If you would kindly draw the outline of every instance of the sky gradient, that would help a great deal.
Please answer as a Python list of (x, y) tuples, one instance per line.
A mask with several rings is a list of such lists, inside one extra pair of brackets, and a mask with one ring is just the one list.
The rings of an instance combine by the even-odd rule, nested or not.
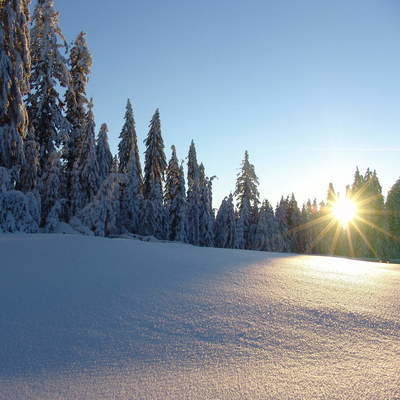
[(155, 109), (160, 108), (163, 136), (169, 158), (171, 145), (176, 144), (179, 159), (186, 157), (191, 139), (195, 140), (199, 161), (203, 161), (208, 175), (219, 177), (214, 182), (214, 206), (218, 206), (223, 197), (234, 190), (235, 179), (246, 149), (259, 177), (261, 197), (276, 203), (281, 196), (294, 192), (300, 202), (313, 197), (324, 200), (330, 180), (341, 193), (346, 183), (351, 183), (355, 167), (376, 169), (385, 193), (399, 176), (400, 142), (400, 2), (396, 0), (337, 0), (333, 2), (317, 0), (251, 0), (244, 2), (236, 0), (160, 0), (148, 1), (122, 0), (108, 1), (54, 0), (60, 15), (60, 25), (68, 41), (72, 41), (81, 30), (85, 31), (94, 62), (88, 92), (94, 99), (97, 129), (103, 121), (109, 124), (111, 151), (116, 152), (127, 97), (131, 98), (134, 108), (141, 154), (148, 124)]

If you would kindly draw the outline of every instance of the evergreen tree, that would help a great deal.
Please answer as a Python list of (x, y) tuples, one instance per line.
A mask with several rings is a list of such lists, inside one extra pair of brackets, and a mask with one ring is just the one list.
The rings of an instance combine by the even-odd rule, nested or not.
[(388, 241), (388, 253), (391, 257), (396, 258), (400, 258), (400, 196), (400, 179), (398, 179), (388, 192), (387, 200), (385, 205), (387, 217), (387, 226), (389, 235), (392, 235)]
[(32, 90), (27, 99), (30, 124), (30, 129), (34, 134), (39, 145), (40, 163), (41, 170), (48, 164), (48, 156), (54, 152), (61, 144), (66, 142), (68, 138), (69, 125), (63, 114), (64, 106), (59, 95), (59, 87), (68, 87), (70, 83), (70, 75), (66, 64), (66, 60), (60, 53), (60, 48), (66, 48), (65, 40), (58, 25), (58, 15), (52, 0), (39, 0), (34, 12), (33, 20), (34, 24), (31, 33), (32, 71), (30, 81)]
[(188, 242), (195, 245), (200, 245), (200, 173), (197, 161), (197, 156), (194, 142), (192, 141), (189, 149), (188, 158), (188, 171), (187, 175), (188, 185), (187, 197), (188, 209)]
[(127, 172), (123, 174), (126, 178), (125, 184), (122, 185), (122, 191), (121, 216), (122, 226), (127, 230), (133, 233), (139, 233), (141, 229), (141, 212), (143, 204), (142, 187), (142, 182), (140, 173), (137, 169), (137, 155), (133, 148), (131, 151), (131, 155), (127, 167)]
[(211, 247), (213, 246), (214, 238), (214, 213), (212, 207), (212, 182), (213, 178), (208, 178), (205, 174), (205, 170), (202, 162), (199, 167), (199, 236), (199, 242), (200, 246)]
[(278, 229), (283, 239), (283, 247), (282, 251), (291, 251), (291, 243), (289, 235), (289, 199), (282, 196), (281, 199), (276, 208), (275, 215)]
[(102, 184), (94, 199), (81, 210), (77, 212), (77, 215), (71, 219), (71, 225), (79, 232), (86, 234), (94, 234), (97, 236), (106, 236), (117, 235), (121, 233), (121, 226), (123, 225), (121, 212), (122, 208), (121, 204), (123, 201), (123, 189), (127, 184), (127, 178), (124, 174), (114, 173), (110, 173)]
[(54, 211), (49, 221), (48, 222), (48, 217), (55, 206), (57, 207), (58, 217), (60, 217), (62, 210), (59, 202), (61, 197), (61, 185), (60, 172), (61, 166), (60, 161), (60, 157), (57, 151), (53, 151), (47, 158), (47, 164), (43, 170), (44, 172), (41, 178), (40, 185), (40, 192), (42, 196), (41, 209), (42, 220), (41, 225), (48, 225), (50, 222), (53, 227), (58, 224), (54, 222), (55, 215)]
[(166, 239), (168, 235), (167, 228), (167, 222), (166, 213), (163, 204), (163, 192), (162, 183), (164, 179), (164, 174), (166, 167), (166, 162), (164, 150), (164, 145), (161, 133), (161, 127), (159, 111), (157, 108), (153, 116), (149, 126), (149, 131), (145, 143), (146, 147), (145, 156), (144, 185), (144, 198), (145, 198), (142, 221), (145, 234), (152, 235), (159, 239)]
[(101, 126), (98, 136), (96, 146), (96, 153), (99, 169), (99, 179), (101, 184), (106, 178), (109, 174), (111, 170), (113, 159), (112, 153), (111, 153), (108, 141), (108, 129), (107, 124), (103, 123)]
[(165, 197), (164, 195), (166, 209), (168, 214), (169, 232), (169, 240), (187, 242), (187, 209), (185, 183), (183, 168), (183, 166), (179, 166), (175, 146), (172, 146), (172, 155), (167, 167), (166, 174)]
[(130, 100), (128, 99), (126, 107), (125, 120), (120, 136), (121, 140), (118, 147), (119, 163), (119, 172), (124, 173), (128, 172), (128, 165), (131, 159), (132, 151), (134, 156), (133, 160), (136, 164), (135, 169), (137, 172), (142, 186), (142, 172), (137, 141), (137, 137), (136, 132), (135, 123), (132, 106)]
[[(92, 64), (92, 60), (85, 37), (85, 32), (80, 32), (75, 41), (71, 49), (68, 62), (70, 69), (71, 82), (65, 95), (65, 100), (67, 108), (66, 113), (67, 119), (70, 124), (70, 136), (66, 147), (65, 147), (63, 156), (66, 163), (66, 172), (71, 173), (74, 167), (75, 162), (80, 154), (81, 148), (81, 144), (83, 137), (83, 130), (85, 125), (86, 119), (88, 101), (86, 95), (86, 89), (88, 82)], [(68, 180), (68, 185), (70, 187), (72, 175)]]
[(85, 125), (83, 128), (79, 155), (75, 161), (72, 173), (73, 178), (72, 187), (72, 198), (71, 207), (72, 215), (83, 208), (94, 199), (99, 187), (99, 168), (96, 155), (95, 138), (95, 125), (93, 113), (93, 106), (92, 101), (90, 101)]
[(279, 227), (279, 223), (275, 217), (273, 209), (267, 199), (262, 204), (260, 211), (259, 216), (256, 227), (253, 242), (254, 240), (254, 249), (264, 251), (272, 251), (279, 252), (285, 250), (285, 244), (284, 239), (280, 231)]
[(18, 170), (24, 161), (23, 140), (27, 133), (28, 118), (23, 98), (29, 91), (29, 82), (31, 63), (29, 47), (30, 41), (28, 26), (29, 14), (28, 10), (29, 0), (9, 0), (2, 4), (0, 11), (0, 167), (11, 168)]
[(118, 155), (115, 155), (112, 160), (111, 169), (110, 173), (118, 173), (119, 171), (119, 162)]
[(236, 230), (236, 222), (234, 206), (233, 201), (233, 196), (231, 193), (229, 196), (224, 198), (218, 211), (215, 222), (214, 229), (215, 227), (214, 242), (216, 247), (223, 248), (235, 248), (237, 243)]
[(237, 205), (239, 212), (239, 218), (243, 227), (244, 248), (250, 249), (254, 246), (252, 245), (250, 232), (252, 229), (252, 225), (257, 224), (258, 204), (259, 204), (258, 179), (256, 175), (254, 167), (249, 161), (249, 156), (246, 150), (240, 171), (237, 176), (236, 189), (234, 194), (237, 199)]
[(19, 179), (17, 186), (18, 190), (25, 192), (33, 191), (36, 189), (38, 182), (38, 175), (40, 166), (39, 153), (39, 145), (31, 131), (27, 136), (24, 141), (24, 151), (25, 159), (23, 165), (22, 163)]

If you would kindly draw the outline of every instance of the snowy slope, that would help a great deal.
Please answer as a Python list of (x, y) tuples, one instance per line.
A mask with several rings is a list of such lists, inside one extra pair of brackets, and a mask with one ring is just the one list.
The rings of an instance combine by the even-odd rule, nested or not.
[(53, 235), (0, 235), (0, 400), (127, 399), (388, 399), (400, 399), (400, 267), (334, 258), (201, 248), (173, 243), (151, 243), (122, 239), (108, 239), (57, 234)]

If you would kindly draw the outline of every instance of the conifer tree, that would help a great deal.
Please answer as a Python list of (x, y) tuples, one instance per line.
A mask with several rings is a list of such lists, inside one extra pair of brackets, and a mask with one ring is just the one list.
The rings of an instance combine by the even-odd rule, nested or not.
[(261, 206), (257, 223), (256, 228), (253, 233), (252, 241), (254, 250), (267, 251), (273, 251), (273, 226), (274, 214), (272, 208), (269, 203), (268, 200), (264, 200)]
[(109, 174), (111, 170), (113, 159), (112, 153), (111, 153), (108, 141), (108, 128), (106, 123), (102, 124), (97, 138), (96, 147), (96, 153), (99, 169), (99, 178), (100, 184), (106, 179)]
[(86, 89), (88, 82), (92, 64), (92, 59), (89, 51), (84, 32), (80, 32), (75, 41), (71, 49), (68, 62), (70, 69), (71, 82), (65, 95), (66, 109), (66, 115), (70, 125), (70, 136), (66, 147), (65, 147), (63, 156), (66, 162), (66, 171), (71, 173), (75, 162), (79, 156), (85, 123), (87, 111), (88, 100), (86, 96)]
[(400, 258), (400, 245), (399, 241), (400, 237), (400, 179), (398, 179), (389, 191), (387, 198), (385, 207), (386, 211), (387, 219), (387, 226), (389, 235), (392, 235), (388, 241), (388, 253), (391, 257), (396, 258)]
[(223, 248), (235, 248), (237, 243), (236, 230), (236, 221), (233, 200), (233, 196), (231, 193), (229, 196), (224, 198), (218, 211), (216, 218), (214, 228), (215, 226), (214, 242), (216, 247)]
[(34, 12), (33, 19), (34, 24), (31, 33), (32, 71), (30, 81), (32, 89), (27, 99), (30, 124), (30, 129), (34, 134), (39, 146), (40, 162), (41, 169), (48, 164), (48, 156), (54, 152), (60, 145), (68, 140), (69, 125), (63, 114), (64, 106), (59, 94), (59, 87), (68, 87), (70, 83), (70, 75), (66, 64), (66, 60), (59, 51), (67, 46), (58, 23), (58, 14), (54, 7), (54, 2), (50, 0), (39, 0)]
[(205, 174), (205, 170), (202, 162), (199, 167), (199, 242), (200, 246), (208, 247), (212, 247), (214, 240), (214, 215), (212, 207), (212, 182), (213, 178), (208, 178)]
[(167, 167), (166, 174), (165, 197), (164, 195), (166, 209), (168, 214), (169, 234), (169, 240), (187, 242), (187, 209), (185, 183), (183, 168), (183, 166), (179, 166), (175, 146), (172, 146), (172, 155)]
[(18, 170), (24, 161), (23, 140), (26, 136), (27, 132), (28, 118), (23, 98), (29, 92), (29, 81), (31, 65), (30, 50), (30, 38), (28, 29), (29, 11), (28, 13), (29, 0), (11, 0), (4, 2), (0, 10), (0, 167)]
[(168, 236), (167, 225), (167, 219), (165, 210), (163, 204), (163, 189), (162, 184), (164, 179), (164, 175), (166, 167), (166, 160), (164, 150), (164, 145), (161, 133), (161, 127), (159, 111), (157, 108), (150, 123), (149, 130), (145, 143), (146, 147), (145, 156), (144, 183), (144, 204), (142, 222), (145, 234), (152, 235), (159, 239), (164, 239)]
[(189, 149), (188, 158), (188, 171), (187, 175), (188, 185), (187, 197), (188, 209), (188, 242), (194, 245), (199, 245), (200, 241), (200, 173), (197, 161), (197, 156), (194, 142), (192, 141)]
[(114, 155), (113, 160), (112, 158), (111, 171), (109, 172), (114, 173), (118, 173), (119, 171), (119, 162), (118, 155)]
[(122, 185), (121, 217), (122, 225), (125, 229), (133, 233), (139, 233), (141, 229), (141, 211), (143, 206), (142, 183), (140, 173), (137, 169), (137, 155), (133, 149), (131, 149), (131, 155), (127, 167), (127, 172), (121, 175), (126, 179)]
[(73, 180), (72, 185), (72, 198), (71, 207), (72, 215), (83, 208), (94, 199), (99, 187), (99, 168), (96, 155), (95, 138), (95, 125), (93, 113), (93, 104), (91, 100), (89, 104), (88, 112), (86, 118), (86, 122), (83, 128), (81, 141), (80, 144), (80, 152), (77, 159), (75, 161), (72, 173)]
[(140, 179), (140, 183), (142, 186), (142, 172), (140, 160), (139, 153), (135, 123), (132, 106), (130, 101), (128, 98), (127, 102), (125, 116), (124, 118), (125, 120), (120, 136), (121, 140), (118, 147), (119, 163), (119, 173), (126, 173), (128, 170), (128, 165), (131, 160), (132, 152), (134, 156), (133, 160), (136, 164), (135, 169), (137, 172)]
[(240, 222), (243, 227), (244, 248), (251, 249), (252, 247), (250, 232), (252, 228), (252, 225), (255, 225), (257, 221), (259, 198), (258, 186), (259, 182), (255, 172), (254, 166), (249, 161), (249, 156), (246, 150), (240, 171), (237, 176), (236, 189), (234, 195), (236, 196)]

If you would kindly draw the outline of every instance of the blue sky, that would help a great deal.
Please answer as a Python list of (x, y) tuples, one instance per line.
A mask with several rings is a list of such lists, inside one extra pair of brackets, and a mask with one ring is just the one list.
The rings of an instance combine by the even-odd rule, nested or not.
[(127, 97), (131, 98), (134, 105), (137, 130), (142, 151), (148, 123), (156, 107), (160, 108), (163, 134), (168, 156), (170, 145), (176, 144), (179, 158), (186, 157), (191, 138), (195, 140), (199, 160), (204, 162), (208, 174), (219, 176), (214, 185), (215, 207), (233, 188), (244, 151), (248, 150), (260, 180), (261, 197), (276, 203), (281, 196), (294, 192), (300, 203), (310, 197), (324, 198), (330, 180), (340, 192), (351, 181), (355, 167), (376, 169), (385, 193), (400, 175), (400, 2), (396, 0), (281, 0), (277, 1), (257, 0), (155, 0), (151, 1), (121, 0), (55, 0), (56, 7), (60, 12), (60, 25), (69, 42), (81, 31), (85, 31), (94, 61), (88, 94), (94, 98), (97, 125), (108, 122), (112, 151), (116, 150)]

